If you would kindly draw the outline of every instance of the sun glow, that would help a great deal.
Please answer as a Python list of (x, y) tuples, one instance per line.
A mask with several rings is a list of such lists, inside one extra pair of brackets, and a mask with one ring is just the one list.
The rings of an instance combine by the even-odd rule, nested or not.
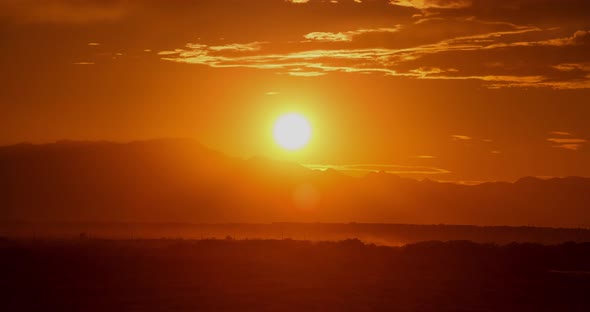
[(311, 125), (305, 117), (296, 113), (288, 113), (279, 117), (275, 123), (273, 133), (275, 141), (283, 148), (289, 150), (298, 150), (306, 146), (311, 137)]

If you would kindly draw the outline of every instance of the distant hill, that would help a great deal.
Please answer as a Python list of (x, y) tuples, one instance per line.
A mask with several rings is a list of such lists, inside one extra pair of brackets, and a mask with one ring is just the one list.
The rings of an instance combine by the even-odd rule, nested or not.
[(407, 179), (385, 173), (372, 173), (360, 178), (347, 176), (333, 170), (314, 171), (295, 164), (260, 158), (246, 160), (230, 157), (204, 147), (193, 140), (163, 139), (128, 143), (62, 141), (52, 144), (37, 145), (27, 144), (0, 147), (0, 221), (36, 221), (180, 222), (358, 222), (436, 224), (525, 225), (560, 227), (590, 227), (590, 179), (578, 177), (557, 178), (545, 180), (526, 176), (514, 183), (503, 182), (487, 183), (472, 186)]

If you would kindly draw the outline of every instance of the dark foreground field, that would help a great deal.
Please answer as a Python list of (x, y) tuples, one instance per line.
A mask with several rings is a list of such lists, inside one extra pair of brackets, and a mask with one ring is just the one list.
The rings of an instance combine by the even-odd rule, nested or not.
[(446, 242), (426, 242), (398, 247), (382, 247), (364, 244), (356, 240), (320, 243), (286, 240), (254, 240), (246, 241), (224, 240), (90, 240), (60, 241), (19, 241), (5, 240), (0, 242), (1, 298), (2, 311), (321, 311), (590, 311), (590, 243), (569, 243), (552, 246), (530, 244), (488, 245), (462, 241)]

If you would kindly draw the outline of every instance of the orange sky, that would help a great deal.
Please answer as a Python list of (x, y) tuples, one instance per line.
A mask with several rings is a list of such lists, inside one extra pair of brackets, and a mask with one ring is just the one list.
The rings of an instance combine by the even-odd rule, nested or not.
[[(166, 137), (191, 137), (226, 154), (247, 157), (260, 155), (324, 167), (359, 171), (382, 170), (412, 177), (451, 181), (513, 180), (522, 176), (590, 176), (590, 2), (586, 0), (341, 0), (337, 1), (231, 0), (190, 1), (170, 0), (44, 1), (24, 0), (0, 0), (0, 69), (0, 145), (25, 141), (48, 142), (61, 139), (122, 141)], [(315, 129), (311, 145), (301, 152), (283, 152), (272, 142), (271, 123), (281, 112), (296, 111), (307, 116)]]

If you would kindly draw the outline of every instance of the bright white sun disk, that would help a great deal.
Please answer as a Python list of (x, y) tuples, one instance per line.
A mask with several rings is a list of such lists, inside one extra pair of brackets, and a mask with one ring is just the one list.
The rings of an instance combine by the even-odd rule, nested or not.
[(273, 134), (276, 141), (280, 146), (288, 150), (297, 150), (303, 148), (309, 141), (311, 137), (311, 126), (305, 117), (296, 113), (290, 113), (281, 116), (275, 123)]

